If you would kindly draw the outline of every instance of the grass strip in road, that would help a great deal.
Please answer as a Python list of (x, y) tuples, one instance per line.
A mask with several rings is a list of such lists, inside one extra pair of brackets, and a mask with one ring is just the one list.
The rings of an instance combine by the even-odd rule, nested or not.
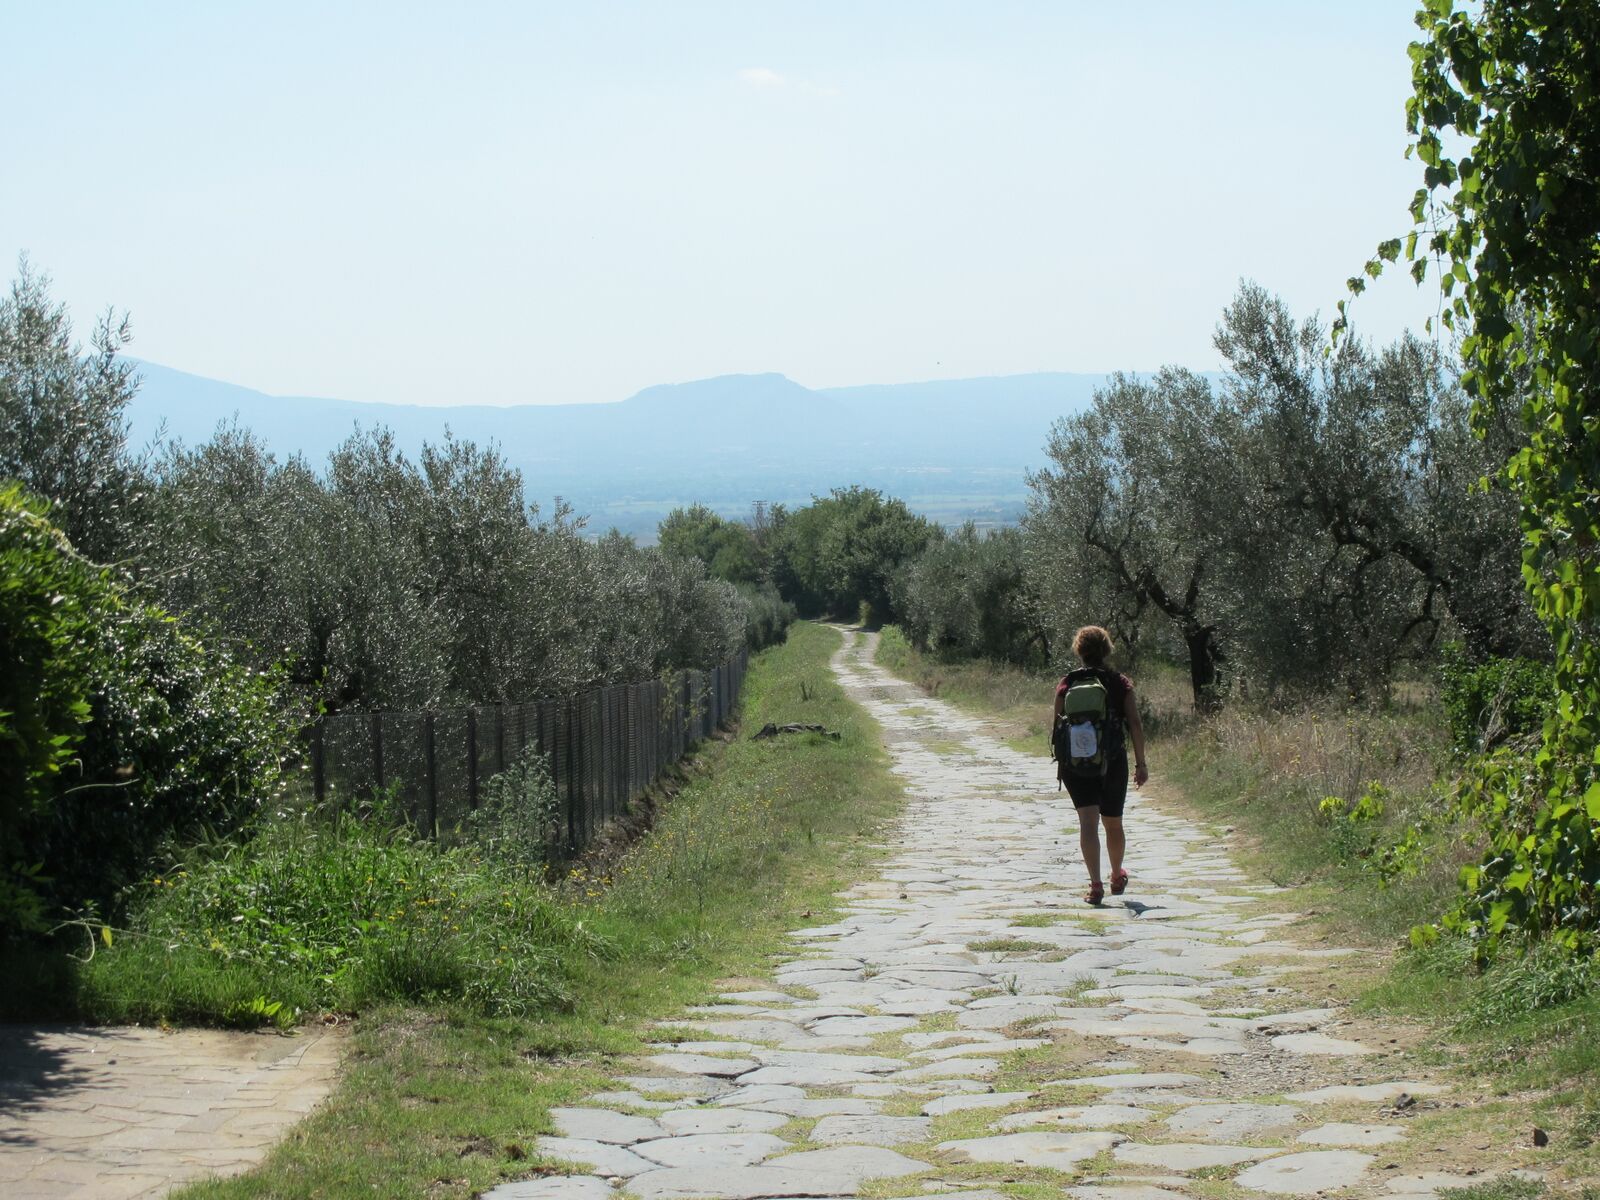
[[(901, 796), (872, 720), (846, 697), (827, 666), (840, 635), (819, 625), (799, 624), (785, 643), (756, 657), (744, 689), (741, 737), (705, 749), (646, 837), (590, 874), (579, 868), (561, 888), (564, 904), (610, 948), (606, 955), (581, 955), (565, 963), (571, 1010), (523, 1018), (492, 1018), (458, 1007), (391, 1008), (362, 1015), (336, 1092), (251, 1174), (193, 1185), (180, 1194), (188, 1200), (296, 1196), (467, 1197), (497, 1182), (541, 1173), (533, 1139), (549, 1130), (548, 1109), (603, 1089), (620, 1056), (641, 1050), (650, 1022), (715, 995), (717, 981), (764, 972), (785, 931), (827, 918), (834, 892), (864, 872), (876, 850), (876, 832), (899, 807)], [(841, 733), (838, 742), (812, 733), (752, 742), (748, 734), (765, 723), (818, 723)]]

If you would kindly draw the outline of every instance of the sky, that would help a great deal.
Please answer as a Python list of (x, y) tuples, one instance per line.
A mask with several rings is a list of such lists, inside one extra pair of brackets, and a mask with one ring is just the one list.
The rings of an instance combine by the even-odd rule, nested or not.
[[(107, 3), (0, 0), (11, 107), (0, 174), (0, 255), (9, 271), (25, 252), (84, 331), (107, 306), (131, 313), (137, 357), (276, 394), (429, 404), (616, 401), (646, 386), (731, 373), (777, 371), (814, 388), (1030, 372), (1218, 367), (1211, 331), (1242, 278), (1280, 294), (1297, 314), (1328, 317), (1378, 240), (1404, 232), (1420, 168), (1404, 159), (1412, 4), (1397, 0), (1106, 3), (1102, 0), (663, 3)], [(1437, 310), (1437, 298), (1394, 271), (1352, 309), (1358, 333), (1385, 342)]]

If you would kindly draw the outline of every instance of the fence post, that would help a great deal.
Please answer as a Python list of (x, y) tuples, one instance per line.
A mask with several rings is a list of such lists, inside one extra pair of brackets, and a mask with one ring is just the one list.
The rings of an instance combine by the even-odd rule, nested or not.
[(323, 802), (325, 790), (325, 768), (324, 721), (320, 719), (313, 725), (311, 752), (314, 799), (319, 808)]
[(437, 775), (435, 733), (436, 719), (435, 713), (430, 710), (425, 714), (424, 737), (424, 746), (426, 770), (427, 805), (428, 826), (431, 837), (437, 839), (438, 833), (437, 810)]
[(478, 747), (476, 710), (469, 705), (466, 711), (466, 742), (469, 810), (475, 812), (478, 807)]
[(502, 702), (496, 706), (496, 725), (495, 736), (497, 771), (502, 774), (506, 769), (506, 749), (505, 706)]
[(616, 767), (616, 747), (618, 743), (618, 727), (616, 697), (618, 692), (614, 686), (601, 692), (600, 719), (601, 770), (603, 775), (600, 786), (602, 818), (609, 819), (620, 809), (618, 781)]
[(567, 816), (569, 853), (575, 856), (579, 849), (578, 824), (578, 808), (581, 795), (581, 764), (578, 760), (578, 732), (576, 728), (576, 706), (572, 698), (568, 697), (565, 703), (565, 738), (567, 750)]
[(370, 724), (375, 787), (378, 792), (384, 791), (385, 781), (383, 754), (383, 714), (375, 711), (371, 716)]

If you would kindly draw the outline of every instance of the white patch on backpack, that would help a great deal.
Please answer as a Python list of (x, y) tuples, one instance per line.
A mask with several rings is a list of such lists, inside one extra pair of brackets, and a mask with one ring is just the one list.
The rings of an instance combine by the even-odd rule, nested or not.
[(1069, 732), (1070, 755), (1076, 759), (1092, 759), (1098, 751), (1098, 741), (1095, 725), (1088, 722), (1071, 724)]

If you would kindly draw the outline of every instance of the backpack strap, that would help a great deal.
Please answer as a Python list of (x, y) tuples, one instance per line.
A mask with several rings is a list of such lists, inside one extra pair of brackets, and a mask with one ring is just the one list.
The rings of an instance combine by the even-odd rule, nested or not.
[(1095, 670), (1108, 694), (1108, 731), (1113, 739), (1114, 752), (1126, 753), (1125, 708), (1128, 691), (1121, 674), (1108, 668)]

